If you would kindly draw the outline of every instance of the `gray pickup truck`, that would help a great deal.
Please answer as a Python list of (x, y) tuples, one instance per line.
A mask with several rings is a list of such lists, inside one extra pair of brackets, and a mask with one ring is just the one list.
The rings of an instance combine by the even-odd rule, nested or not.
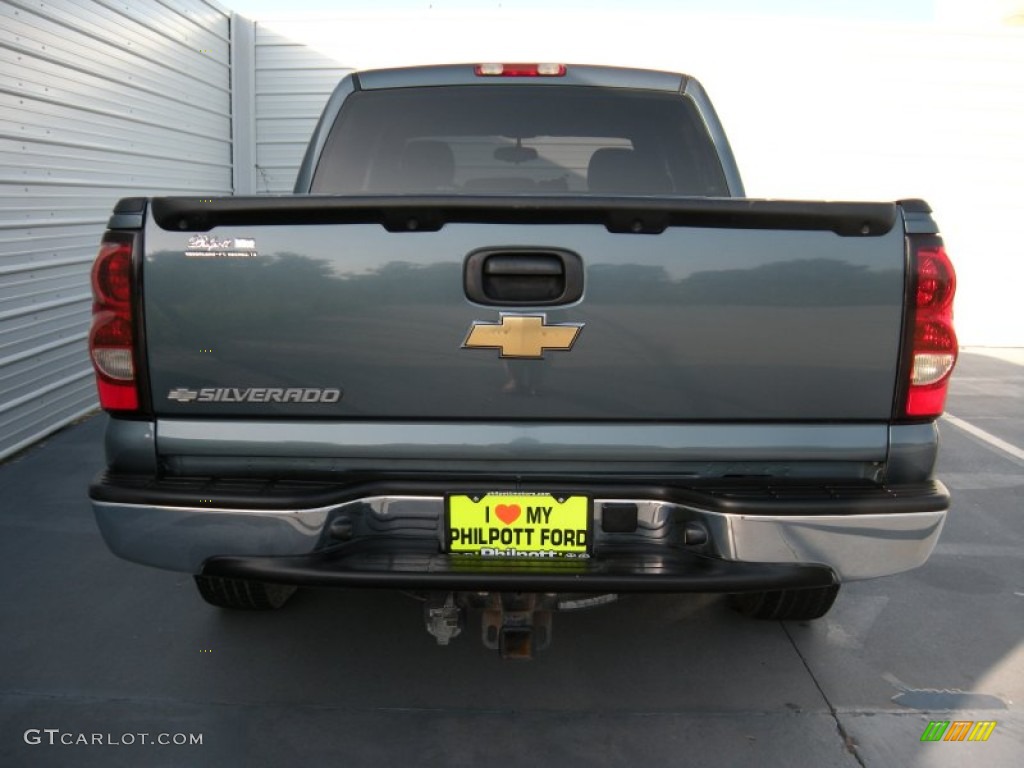
[(941, 411), (958, 349), (951, 321), (955, 276), (927, 204), (748, 200), (723, 130), (700, 84), (682, 74), (586, 66), (485, 64), (357, 72), (335, 89), (312, 137), (292, 196), (129, 198), (117, 203), (93, 270), (94, 316), (90, 344), (102, 407), (109, 413), (105, 471), (91, 484), (90, 499), (103, 537), (114, 554), (139, 563), (192, 574), (205, 601), (227, 608), (278, 608), (299, 585), (401, 589), (422, 598), (427, 629), (444, 645), (461, 631), (467, 610), (481, 610), (484, 642), (507, 657), (527, 657), (550, 641), (552, 612), (639, 592), (719, 592), (745, 615), (766, 619), (814, 619), (827, 613), (842, 582), (894, 574), (922, 565), (937, 542), (949, 504), (948, 492), (933, 476)]

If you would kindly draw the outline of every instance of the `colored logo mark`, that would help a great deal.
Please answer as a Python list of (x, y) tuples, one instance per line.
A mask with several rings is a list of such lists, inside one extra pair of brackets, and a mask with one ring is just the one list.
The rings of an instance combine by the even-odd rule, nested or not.
[(946, 741), (987, 741), (997, 725), (997, 721), (931, 721), (925, 729), (920, 740), (929, 742)]

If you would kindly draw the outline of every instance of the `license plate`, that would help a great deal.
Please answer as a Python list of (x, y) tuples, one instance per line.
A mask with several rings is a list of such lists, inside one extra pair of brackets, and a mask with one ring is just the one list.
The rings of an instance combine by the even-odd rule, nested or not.
[(591, 533), (590, 500), (584, 496), (536, 493), (532, 494), (497, 492), (476, 494), (451, 494), (447, 496), (446, 512), (448, 552), (478, 555), (488, 557), (585, 558), (589, 556)]

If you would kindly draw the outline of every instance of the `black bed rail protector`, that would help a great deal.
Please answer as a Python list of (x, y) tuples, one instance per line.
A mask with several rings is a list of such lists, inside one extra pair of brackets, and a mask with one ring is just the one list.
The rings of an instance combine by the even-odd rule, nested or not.
[(116, 203), (111, 216), (108, 221), (107, 229), (143, 229), (145, 222), (145, 216), (148, 199), (143, 197), (133, 197), (131, 198), (122, 198)]
[(722, 513), (765, 515), (808, 514), (874, 514), (940, 511), (949, 508), (949, 492), (937, 481), (899, 485), (884, 485), (866, 481), (789, 481), (765, 478), (736, 478), (686, 482), (652, 478), (644, 482), (607, 479), (589, 482), (579, 478), (555, 477), (526, 481), (497, 476), (405, 479), (354, 479), (349, 482), (327, 482), (195, 477), (156, 477), (102, 472), (90, 485), (90, 498), (102, 502), (175, 507), (272, 510), (326, 507), (375, 496), (443, 496), (447, 493), (487, 490), (547, 491), (553, 488), (601, 499), (659, 500)]
[(448, 223), (601, 224), (614, 233), (657, 234), (672, 226), (751, 229), (810, 230), (831, 231), (843, 236), (882, 236), (891, 230), (897, 219), (898, 206), (894, 203), (789, 201), (719, 198), (524, 196), (342, 196), (302, 195), (224, 198), (162, 197), (152, 199), (151, 208), (156, 223), (165, 230), (206, 231), (221, 226), (338, 224), (377, 223), (394, 232), (437, 231)]
[(736, 592), (824, 587), (837, 583), (833, 571), (825, 565), (755, 563), (727, 561), (677, 550), (660, 549), (655, 553), (624, 553), (602, 554), (586, 560), (546, 561), (519, 559), (495, 560), (463, 555), (443, 554), (408, 540), (355, 541), (321, 553), (299, 556), (254, 557), (222, 556), (207, 560), (201, 572), (205, 575), (309, 586), (370, 587), (398, 589), (547, 592), (663, 592)]

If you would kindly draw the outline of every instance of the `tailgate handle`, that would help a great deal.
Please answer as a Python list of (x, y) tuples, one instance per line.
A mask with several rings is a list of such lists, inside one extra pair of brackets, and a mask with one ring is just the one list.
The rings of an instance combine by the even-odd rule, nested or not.
[(484, 269), (485, 275), (493, 277), (506, 275), (513, 276), (553, 276), (561, 277), (565, 274), (562, 262), (555, 255), (538, 253), (514, 254), (501, 253), (490, 256), (484, 262)]
[(583, 273), (582, 260), (578, 254), (564, 249), (515, 249), (503, 248), (499, 249), (482, 249), (470, 253), (465, 262), (464, 285), (467, 298), (478, 304), (508, 306), (555, 306), (568, 304), (579, 300), (583, 293)]

